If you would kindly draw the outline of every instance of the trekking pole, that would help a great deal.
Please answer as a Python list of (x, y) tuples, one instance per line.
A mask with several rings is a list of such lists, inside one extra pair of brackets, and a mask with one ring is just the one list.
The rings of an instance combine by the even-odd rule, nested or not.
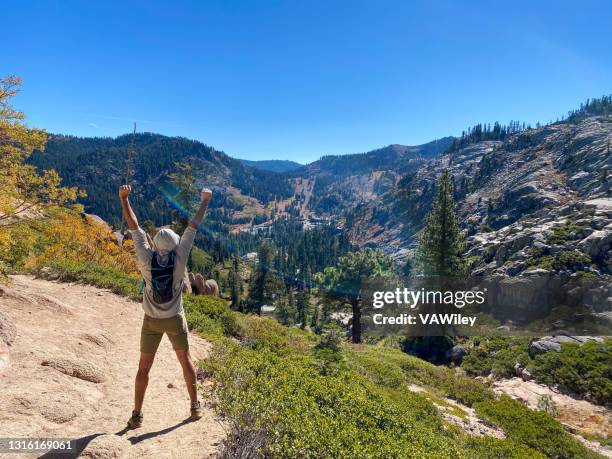
[[(132, 164), (134, 149), (136, 129), (136, 124), (134, 121), (134, 126), (132, 135), (130, 143), (128, 146), (127, 153), (126, 169), (125, 186), (129, 185), (130, 179), (132, 172)], [(124, 232), (124, 222), (122, 219), (120, 230), (123, 235)]]
[(134, 123), (133, 131), (130, 143), (128, 147), (127, 165), (126, 170), (127, 168), (126, 174), (125, 185), (129, 185), (130, 179), (132, 172), (132, 166), (134, 147), (135, 141), (136, 127), (136, 123)]

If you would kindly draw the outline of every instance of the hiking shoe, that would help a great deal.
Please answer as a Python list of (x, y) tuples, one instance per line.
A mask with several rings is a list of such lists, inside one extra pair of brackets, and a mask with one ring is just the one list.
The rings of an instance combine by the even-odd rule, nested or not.
[(141, 412), (133, 411), (131, 416), (127, 423), (129, 428), (135, 429), (141, 427), (142, 425), (143, 420), (143, 416)]
[(194, 421), (201, 419), (203, 415), (202, 410), (201, 404), (199, 401), (191, 404), (191, 420)]

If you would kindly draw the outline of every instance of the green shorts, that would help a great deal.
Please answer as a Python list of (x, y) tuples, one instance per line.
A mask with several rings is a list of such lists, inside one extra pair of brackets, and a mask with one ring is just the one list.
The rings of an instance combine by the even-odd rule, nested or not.
[(164, 333), (166, 333), (172, 345), (174, 350), (186, 350), (189, 348), (188, 343), (188, 329), (186, 320), (184, 314), (179, 314), (173, 317), (164, 319), (159, 319), (150, 317), (145, 314), (142, 326), (140, 344), (140, 351), (144, 353), (149, 353), (154, 354), (157, 350)]

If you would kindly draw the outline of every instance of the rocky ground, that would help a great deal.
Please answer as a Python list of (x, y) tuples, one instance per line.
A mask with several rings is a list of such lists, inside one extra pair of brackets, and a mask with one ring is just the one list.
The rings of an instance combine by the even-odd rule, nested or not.
[[(142, 428), (126, 431), (125, 425), (133, 404), (133, 379), (137, 370), (140, 328), (143, 314), (139, 304), (104, 290), (77, 284), (57, 283), (25, 276), (12, 276), (9, 285), (0, 285), (0, 423), (3, 437), (25, 437), (68, 438), (76, 440), (82, 457), (123, 457), (200, 458), (212, 456), (223, 437), (223, 428), (208, 409), (198, 422), (189, 422), (189, 402), (180, 367), (168, 340), (164, 338), (152, 369), (144, 409), (144, 424)], [(206, 357), (210, 344), (192, 334), (190, 341), (194, 360)]]
[(601, 446), (598, 442), (588, 440), (585, 438), (598, 437), (612, 437), (612, 414), (609, 409), (594, 404), (584, 400), (579, 400), (556, 391), (544, 385), (531, 381), (525, 381), (519, 378), (497, 380), (492, 384), (495, 392), (508, 395), (523, 402), (532, 409), (538, 409), (538, 403), (542, 396), (549, 396), (558, 409), (557, 419), (571, 432), (582, 442), (588, 447), (607, 457), (612, 457), (612, 449)]

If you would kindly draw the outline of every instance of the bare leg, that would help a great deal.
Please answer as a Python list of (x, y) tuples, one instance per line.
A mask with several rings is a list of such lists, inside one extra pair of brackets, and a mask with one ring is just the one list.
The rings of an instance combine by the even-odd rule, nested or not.
[(135, 381), (135, 388), (134, 411), (141, 412), (143, 402), (149, 379), (149, 373), (155, 357), (155, 354), (147, 353), (141, 353), (138, 370)]
[(186, 384), (190, 399), (192, 403), (197, 402), (197, 391), (196, 387), (197, 381), (196, 374), (196, 370), (192, 362), (190, 353), (188, 349), (186, 350), (175, 350), (178, 359), (181, 365), (183, 372), (184, 379)]

